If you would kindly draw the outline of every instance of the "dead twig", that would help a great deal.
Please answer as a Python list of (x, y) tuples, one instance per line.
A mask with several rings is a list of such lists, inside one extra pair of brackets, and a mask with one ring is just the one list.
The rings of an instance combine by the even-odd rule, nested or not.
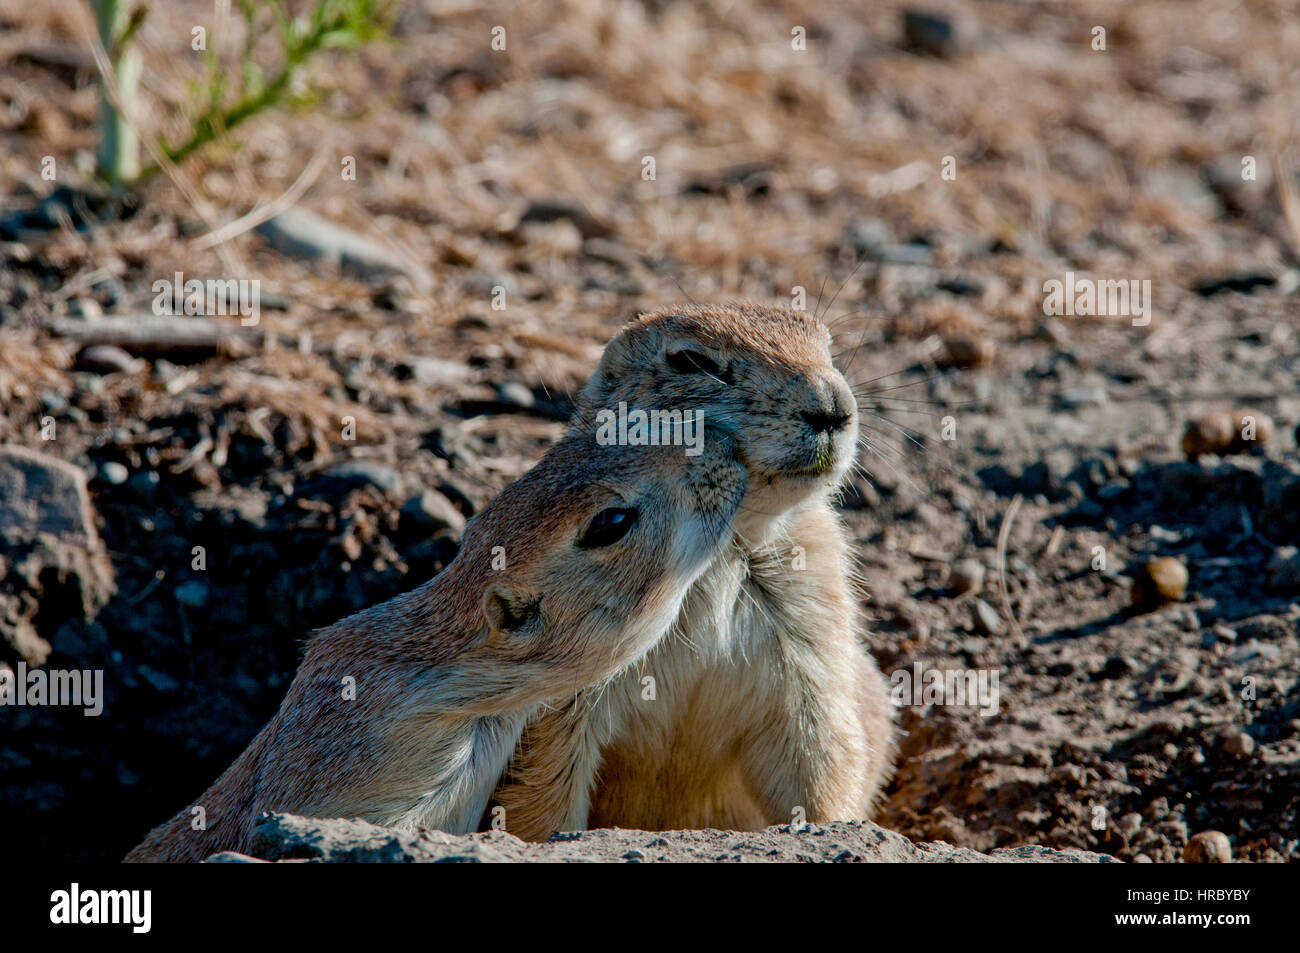
[(1010, 625), (1018, 643), (1024, 644), (1025, 639), (1024, 634), (1011, 607), (1006, 582), (1006, 550), (1011, 528), (1022, 502), (1022, 495), (1017, 493), (1009, 506), (1000, 528), (997, 544), (1000, 595), (1003, 612)]

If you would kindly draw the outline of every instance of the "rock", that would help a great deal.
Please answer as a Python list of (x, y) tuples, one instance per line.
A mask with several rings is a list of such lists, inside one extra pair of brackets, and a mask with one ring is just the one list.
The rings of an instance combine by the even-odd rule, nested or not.
[(1223, 740), (1223, 748), (1225, 752), (1236, 758), (1247, 758), (1255, 751), (1255, 740), (1247, 733), (1238, 731), (1234, 731), (1227, 734)]
[(473, 374), (472, 368), (462, 362), (433, 357), (415, 357), (410, 360), (409, 365), (413, 379), (422, 386), (437, 387), (448, 387), (469, 381)]
[(498, 399), (505, 404), (521, 408), (530, 408), (535, 405), (536, 399), (532, 391), (522, 384), (516, 381), (505, 381), (496, 386), (496, 391)]
[(111, 649), (110, 639), (106, 629), (97, 620), (88, 623), (78, 620), (63, 623), (50, 640), (54, 652), (75, 660), (84, 665), (105, 658)]
[(868, 257), (882, 263), (889, 264), (912, 266), (924, 266), (930, 264), (933, 258), (933, 250), (931, 246), (922, 242), (910, 242), (906, 243), (892, 243), (880, 246), (872, 250)]
[(128, 486), (138, 498), (144, 501), (151, 501), (156, 494), (161, 482), (161, 478), (157, 472), (152, 470), (144, 470), (133, 473), (128, 482)]
[(1189, 422), (1182, 438), (1182, 450), (1189, 460), (1194, 461), (1204, 454), (1225, 455), (1247, 453), (1254, 447), (1266, 445), (1272, 436), (1274, 426), (1272, 419), (1268, 415), (1249, 409), (1239, 409), (1228, 412), (1215, 412)]
[(131, 372), (143, 366), (143, 363), (122, 349), (111, 345), (95, 345), (83, 349), (76, 358), (75, 366), (77, 370), (101, 374), (124, 372)]
[(957, 296), (976, 296), (982, 294), (983, 286), (976, 281), (962, 276), (953, 276), (947, 278), (943, 278), (936, 282), (936, 288)]
[(15, 209), (0, 216), (0, 237), (23, 242), (29, 233), (55, 230), (67, 222), (80, 232), (97, 226), (104, 221), (129, 217), (138, 207), (138, 197), (130, 194), (120, 195), (104, 191), (75, 189), (68, 186), (59, 186), (30, 209)]
[(854, 220), (848, 227), (845, 236), (847, 241), (858, 255), (874, 257), (873, 252), (883, 246), (894, 243), (894, 234), (888, 223), (881, 219), (871, 217)]
[(1130, 812), (1119, 818), (1118, 825), (1119, 830), (1127, 837), (1130, 837), (1138, 832), (1142, 826), (1142, 819), (1140, 814), (1134, 812)]
[(1198, 833), (1189, 839), (1183, 853), (1183, 860), (1188, 863), (1231, 863), (1231, 845), (1227, 836), (1221, 832), (1212, 830)]
[(137, 669), (141, 679), (156, 691), (163, 694), (173, 693), (180, 689), (180, 683), (173, 677), (165, 672), (158, 670), (146, 665), (142, 665)]
[(1111, 680), (1123, 678), (1138, 670), (1138, 666), (1135, 660), (1126, 656), (1113, 656), (1105, 660), (1104, 665), (1093, 675), (1093, 680)]
[(1280, 646), (1259, 642), (1254, 640), (1235, 646), (1226, 653), (1226, 658), (1234, 664), (1240, 665), (1257, 658), (1263, 658), (1266, 662), (1275, 663), (1280, 659), (1282, 651)]
[(983, 853), (942, 843), (914, 843), (901, 835), (865, 821), (780, 826), (752, 832), (697, 830), (652, 833), (627, 829), (599, 829), (554, 835), (547, 843), (528, 843), (502, 830), (455, 836), (434, 831), (410, 832), (384, 828), (359, 820), (325, 820), (282, 814), (263, 814), (256, 822), (247, 856), (214, 855), (209, 861), (248, 860), (338, 862), (625, 862), (639, 854), (644, 860), (678, 862), (790, 862), (802, 859), (818, 862), (971, 863), (989, 862), (1092, 863), (1116, 862), (1109, 856), (1078, 850), (1058, 850), (1034, 845)]
[(960, 52), (964, 44), (962, 32), (954, 21), (936, 12), (913, 10), (904, 10), (903, 15), (903, 32), (905, 44), (909, 50), (942, 58), (949, 58)]
[(177, 602), (189, 608), (200, 609), (206, 606), (210, 598), (210, 591), (207, 585), (196, 580), (190, 580), (180, 584), (174, 589), (173, 594)]
[(293, 207), (260, 224), (256, 230), (273, 248), (288, 256), (306, 260), (326, 269), (338, 270), (369, 282), (382, 282), (396, 275), (403, 275), (410, 279), (418, 291), (430, 291), (435, 283), (432, 273), (416, 263), (404, 260), (395, 252), (379, 242), (331, 221), (305, 208)]
[(972, 622), (977, 631), (985, 635), (994, 636), (1001, 634), (1004, 626), (1002, 618), (996, 610), (982, 599), (976, 598), (972, 600), (971, 609)]
[(1144, 191), (1182, 209), (1189, 210), (1207, 219), (1215, 219), (1222, 215), (1223, 207), (1217, 195), (1207, 187), (1201, 176), (1196, 171), (1177, 165), (1171, 165), (1160, 168), (1152, 169), (1141, 176), (1139, 187)]
[(613, 230), (607, 225), (600, 221), (578, 203), (562, 201), (537, 201), (529, 205), (521, 215), (516, 226), (532, 222), (549, 223), (561, 220), (568, 220), (577, 228), (583, 239), (604, 238), (612, 234)]
[(1267, 566), (1267, 580), (1269, 588), (1276, 592), (1288, 594), (1300, 592), (1300, 550), (1293, 546), (1283, 546), (1276, 549)]
[(370, 461), (354, 460), (341, 463), (329, 469), (325, 475), (327, 481), (337, 484), (342, 491), (373, 486), (390, 495), (396, 495), (400, 492), (403, 481), (400, 473), (392, 467)]
[(1171, 557), (1160, 557), (1147, 562), (1138, 572), (1135, 578), (1131, 592), (1132, 606), (1143, 608), (1151, 608), (1182, 599), (1186, 592), (1189, 576), (1187, 569), (1179, 560)]
[(407, 500), (401, 509), (403, 519), (408, 520), (423, 533), (431, 533), (448, 528), (458, 534), (462, 531), (466, 523), (466, 518), (456, 506), (443, 494), (433, 490), (425, 490)]
[(126, 466), (118, 462), (110, 461), (100, 465), (98, 469), (99, 478), (110, 485), (124, 485), (130, 477), (130, 472)]
[(1258, 287), (1272, 287), (1278, 284), (1278, 275), (1265, 271), (1242, 271), (1224, 275), (1203, 276), (1197, 279), (1193, 285), (1193, 289), (1197, 294), (1207, 297), (1226, 291), (1231, 291), (1248, 294)]
[(1116, 500), (1127, 492), (1129, 488), (1129, 484), (1127, 480), (1117, 479), (1108, 482), (1102, 486), (1097, 491), (1098, 498), (1104, 501), (1111, 502)]
[(1265, 202), (1272, 193), (1272, 170), (1269, 162), (1257, 163), (1255, 169), (1256, 178), (1248, 180), (1242, 177), (1242, 157), (1238, 154), (1228, 154), (1202, 164), (1200, 172), (1207, 184), (1227, 207), (1238, 214), (1246, 212)]
[(979, 592), (983, 589), (986, 569), (978, 559), (961, 559), (954, 563), (949, 572), (949, 584), (952, 590), (959, 595), (968, 592)]
[(944, 339), (944, 351), (939, 362), (941, 366), (960, 368), (975, 368), (988, 366), (993, 363), (996, 353), (996, 348), (993, 342), (985, 337), (959, 335)]
[(1088, 406), (1104, 406), (1109, 400), (1108, 390), (1103, 383), (1093, 383), (1087, 385), (1066, 389), (1057, 396), (1057, 403), (1062, 410), (1073, 410)]
[(37, 631), (31, 621), (41, 606), (55, 610), (47, 614), (52, 624), (71, 619), (89, 623), (115, 591), (111, 564), (96, 531), (84, 474), (80, 469), (61, 460), (20, 447), (0, 447), (0, 662), (24, 660), (31, 665), (42, 664), (51, 647)]
[(99, 302), (92, 298), (73, 298), (67, 304), (68, 315), (73, 318), (89, 321), (97, 320), (103, 317), (103, 309)]
[(208, 857), (204, 862), (207, 863), (269, 863), (267, 861), (256, 858), (234, 851), (225, 851)]
[(454, 482), (447, 480), (440, 483), (437, 488), (440, 493), (453, 503), (458, 510), (468, 518), (474, 515), (475, 511), (474, 502), (464, 490)]

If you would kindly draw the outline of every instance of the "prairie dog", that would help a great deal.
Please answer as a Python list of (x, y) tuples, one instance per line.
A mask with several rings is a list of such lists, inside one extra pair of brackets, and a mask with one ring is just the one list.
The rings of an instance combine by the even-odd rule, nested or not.
[[(467, 524), (460, 553), (442, 573), (416, 589), (316, 632), (278, 713), (233, 764), (194, 804), (154, 830), (126, 858), (132, 861), (200, 860), (216, 851), (246, 849), (255, 816), (270, 809), (326, 817), (356, 817), (398, 828), (430, 827), (457, 834), (475, 830), (526, 721), (544, 703), (598, 685), (640, 657), (667, 633), (691, 585), (731, 537), (731, 525), (747, 487), (747, 470), (734, 459), (734, 443), (724, 434), (711, 439), (698, 457), (677, 448), (602, 446), (581, 433), (567, 438)], [(194, 831), (195, 808), (202, 808), (207, 829)]]
[(740, 305), (667, 310), (637, 318), (610, 343), (580, 398), (571, 433), (591, 432), (599, 411), (625, 403), (628, 408), (702, 410), (709, 425), (732, 437), (750, 480), (732, 542), (693, 584), (668, 638), (598, 691), (586, 690), (531, 719), (495, 800), (505, 808), (505, 828), (526, 839), (543, 839), (553, 831), (608, 826), (653, 830), (707, 827), (753, 829), (779, 823), (868, 817), (892, 764), (892, 710), (880, 672), (857, 640), (859, 623), (851, 557), (831, 499), (857, 456), (858, 416), (853, 392), (832, 362), (829, 330), (812, 317), (782, 309)]

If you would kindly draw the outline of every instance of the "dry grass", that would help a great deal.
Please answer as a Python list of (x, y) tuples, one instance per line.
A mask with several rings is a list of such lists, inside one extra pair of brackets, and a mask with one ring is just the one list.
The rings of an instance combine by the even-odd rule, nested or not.
[[(900, 242), (919, 237), (933, 245), (935, 267), (976, 281), (980, 296), (961, 303), (910, 280), (907, 268), (870, 262), (840, 291), (833, 316), (843, 343), (858, 341), (863, 321), (887, 317), (890, 333), (923, 337), (949, 326), (995, 334), (1030, 329), (1040, 318), (1042, 280), (1070, 269), (1153, 279), (1169, 308), (1205, 270), (1277, 265), (1295, 254), (1268, 172), (1272, 156), (1287, 176), (1295, 176), (1300, 21), (1294, 3), (1159, 2), (1150, 4), (966, 3), (944, 5), (973, 27), (970, 49), (952, 60), (917, 56), (901, 47), (900, 3), (607, 2), (479, 3), (406, 2), (391, 44), (319, 62), (311, 72), (324, 94), (317, 111), (267, 115), (147, 188), (141, 213), (86, 234), (64, 230), (33, 250), (47, 271), (43, 293), (22, 308), (26, 322), (57, 313), (103, 274), (122, 279), (131, 305), (147, 306), (150, 281), (177, 272), (257, 278), (293, 303), (288, 312), (263, 315), (273, 337), (295, 341), (306, 331), (338, 359), (466, 356), (493, 373), (564, 391), (577, 385), (616, 324), (636, 311), (688, 297), (787, 299), (796, 284), (824, 306), (858, 260), (845, 231), (863, 217), (884, 220)], [(95, 144), (95, 90), (89, 70), (50, 66), (49, 48), (76, 60), (89, 22), (82, 4), (0, 1), (0, 136), (5, 204), (51, 190), (38, 174), (41, 155), (57, 157), (61, 182), (76, 184)], [(377, 308), (368, 288), (285, 260), (247, 230), (209, 249), (207, 219), (230, 223), (287, 193), (316, 161), (301, 202), (431, 267), (439, 283), (427, 296), (401, 289)], [(201, 62), (188, 48), (192, 25), (212, 25), (210, 3), (155, 3), (140, 37), (147, 66), (142, 130), (147, 137), (177, 140)], [(281, 388), (260, 395), (278, 406), (296, 385), (303, 406), (339, 380), (338, 360), (301, 368), (264, 357)], [(1255, 155), (1262, 179), (1233, 189), (1234, 216), (1197, 179), (1203, 164), (1218, 160), (1230, 169), (1246, 154)], [(571, 221), (518, 225), (530, 201), (575, 202), (610, 233), (597, 250)], [(761, 162), (764, 191), (752, 195), (727, 170)], [(209, 34), (232, 69), (242, 36)], [(497, 284), (507, 287), (507, 310), (492, 311), (487, 296)], [(1108, 27), (1106, 53), (1089, 48), (1094, 23)], [(507, 51), (488, 48), (496, 24), (507, 27)], [(338, 174), (344, 155), (358, 160), (355, 182)], [(808, 50), (790, 48), (795, 25), (807, 28)], [(944, 155), (956, 159), (956, 181), (938, 177)], [(655, 181), (641, 178), (644, 156), (655, 159)], [(236, 374), (229, 364), (204, 375)]]

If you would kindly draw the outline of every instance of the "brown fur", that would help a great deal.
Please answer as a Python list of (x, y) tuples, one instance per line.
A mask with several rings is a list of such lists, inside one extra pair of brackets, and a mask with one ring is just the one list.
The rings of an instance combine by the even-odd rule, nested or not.
[[(751, 477), (733, 542), (692, 586), (670, 636), (600, 690), (586, 690), (530, 720), (496, 800), (505, 808), (506, 829), (528, 839), (542, 839), (553, 831), (612, 825), (650, 830), (705, 827), (752, 829), (793, 820), (821, 821), (867, 817), (891, 767), (892, 710), (879, 671), (858, 642), (858, 615), (847, 543), (831, 500), (855, 456), (858, 425), (853, 395), (831, 360), (828, 331), (818, 320), (788, 310), (738, 305), (676, 309), (639, 317), (611, 342), (582, 396), (572, 432), (592, 431), (596, 412), (624, 401), (629, 407), (703, 409), (708, 425), (732, 436)], [(683, 373), (667, 359), (682, 348), (701, 352), (721, 368), (717, 373)], [(832, 433), (817, 433), (805, 413), (847, 417)], [(645, 677), (653, 677), (658, 697), (645, 698)]]
[[(729, 538), (748, 477), (725, 434), (710, 440), (703, 456), (689, 457), (679, 448), (598, 446), (589, 436), (574, 435), (561, 443), (466, 526), (461, 552), (441, 575), (410, 592), (317, 632), (277, 714), (222, 776), (193, 804), (153, 831), (126, 859), (136, 861), (192, 861), (222, 850), (246, 850), (256, 814), (272, 809), (325, 817), (357, 817), (394, 827), (474, 831), (527, 719), (543, 704), (598, 685), (640, 657), (666, 633), (690, 585)], [(638, 520), (620, 541), (593, 549), (576, 545), (594, 515), (611, 506), (635, 506)], [(192, 830), (193, 806), (204, 809), (207, 829)], [(346, 678), (355, 679), (355, 698), (343, 697)]]

